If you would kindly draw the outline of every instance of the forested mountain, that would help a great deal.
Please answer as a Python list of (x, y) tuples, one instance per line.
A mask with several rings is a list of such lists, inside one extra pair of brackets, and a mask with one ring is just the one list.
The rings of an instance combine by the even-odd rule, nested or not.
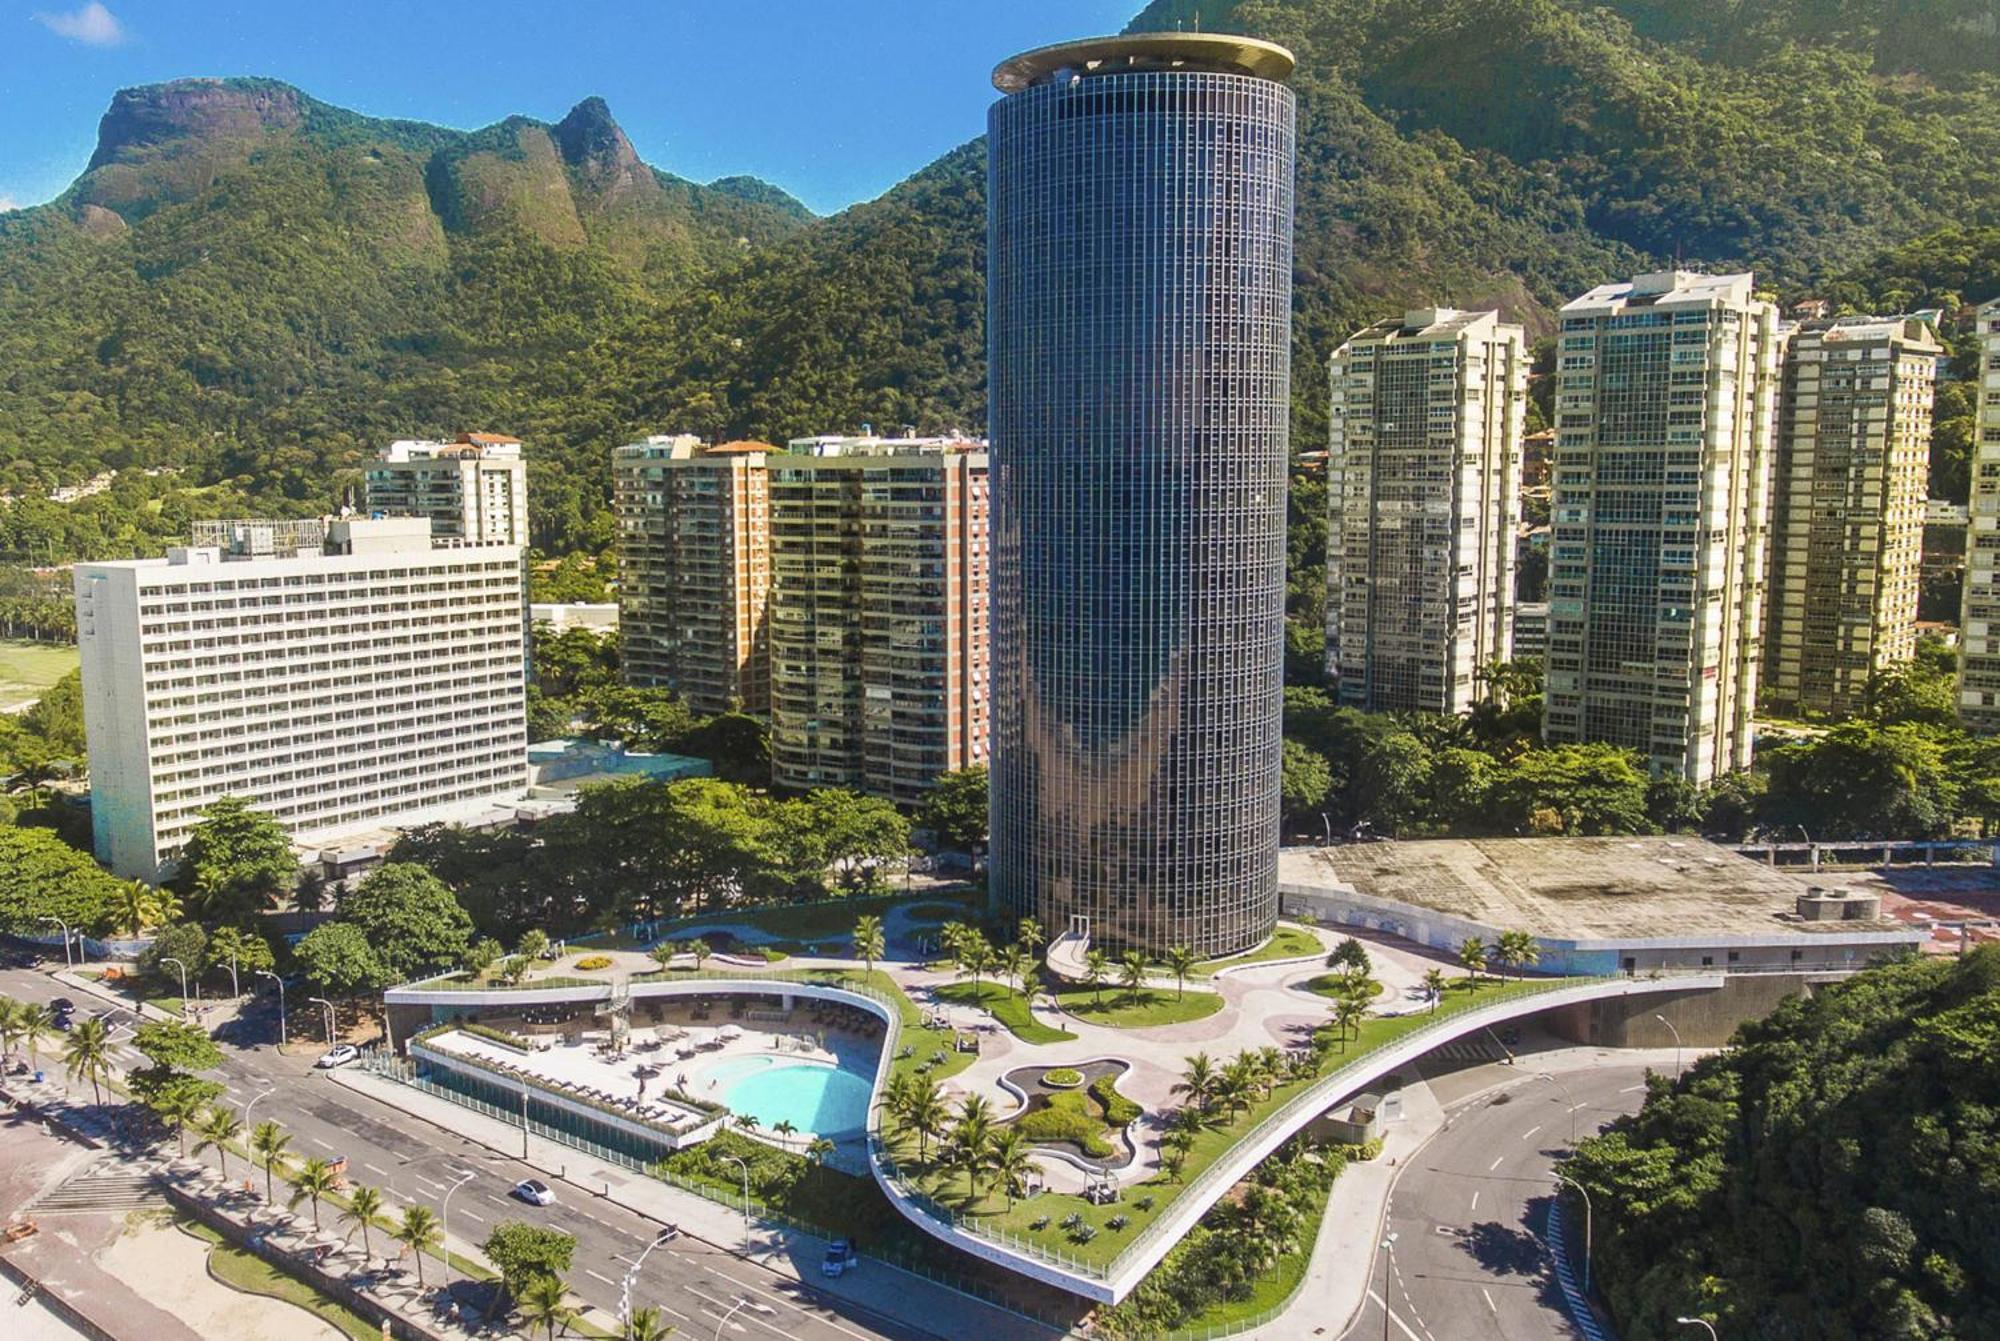
[[(517, 433), (532, 444), (536, 543), (553, 552), (605, 544), (605, 451), (647, 430), (774, 438), (872, 424), (934, 430), (983, 426), (984, 152), (977, 140), (944, 156), (880, 199), (819, 221), (762, 183), (689, 184), (645, 168), (597, 99), (553, 126), (517, 118), (472, 134), (348, 114), (269, 81), (187, 81), (119, 95), (90, 170), (59, 200), (0, 220), (0, 486), (25, 493), (109, 466), (185, 466), (179, 477), (132, 477), (85, 504), (0, 508), (0, 559), (124, 551), (192, 513), (324, 505), (338, 477), (387, 436), (481, 427)], [(1912, 304), (1985, 297), (2000, 257), (2000, 3), (1966, 0), (1155, 0), (1131, 26), (1246, 31), (1293, 47), (1301, 102), (1294, 438), (1302, 450), (1324, 438), (1324, 357), (1349, 329), (1409, 304), (1497, 304), (1543, 333), (1554, 305), (1591, 284), (1653, 265), (1754, 266), (1773, 290)], [(1300, 494), (1294, 608), (1303, 628), (1315, 623), (1318, 499)]]

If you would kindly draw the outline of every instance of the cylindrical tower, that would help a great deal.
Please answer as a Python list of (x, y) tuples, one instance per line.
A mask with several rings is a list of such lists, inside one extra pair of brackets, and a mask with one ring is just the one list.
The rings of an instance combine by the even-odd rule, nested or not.
[(997, 899), (1060, 935), (1084, 918), (1094, 945), (1158, 952), (1182, 943), (1207, 956), (1251, 947), (1273, 931), (1277, 903), (1295, 115), (1288, 51), (1254, 39), (1210, 34), (1148, 34), (1061, 44), (1012, 58), (994, 72), (1004, 97), (989, 110), (989, 407), (993, 512), (991, 886)]

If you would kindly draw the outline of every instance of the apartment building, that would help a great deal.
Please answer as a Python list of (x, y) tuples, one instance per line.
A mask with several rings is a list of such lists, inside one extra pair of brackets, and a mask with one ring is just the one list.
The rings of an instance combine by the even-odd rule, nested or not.
[(770, 520), (770, 702), (774, 783), (791, 787), (843, 786), (915, 804), (939, 774), (981, 762), (987, 755), (988, 460), (983, 444), (946, 439), (819, 438), (796, 440), (787, 453), (768, 456)]
[(430, 521), (412, 518), (301, 524), (230, 523), (226, 545), (176, 547), (165, 559), (78, 564), (74, 576), (97, 857), (121, 876), (154, 880), (170, 866), (204, 807), (224, 796), (247, 796), (305, 844), (359, 830), (468, 816), (521, 792), (527, 780), (519, 549), (511, 545), (433, 547)]
[(614, 502), (618, 524), (619, 620), (624, 675), (629, 684), (673, 689), (697, 712), (714, 713), (738, 709), (761, 714), (769, 711), (769, 599), (771, 575), (768, 463), (777, 448), (760, 442), (733, 442), (705, 448), (696, 437), (656, 436), (613, 452)]
[(1914, 655), (1937, 357), (1943, 349), (1929, 323), (1912, 317), (1810, 320), (1792, 332), (1785, 355), (1774, 468), (1762, 700), (1775, 709), (1847, 713), (1861, 707), (1871, 673)]
[(365, 506), (371, 514), (431, 518), (436, 539), (477, 544), (510, 544), (526, 550), (529, 542), (526, 467), (519, 439), (490, 433), (463, 433), (454, 441), (397, 440), (385, 447), (365, 471)]
[(1545, 662), (1547, 651), (1549, 606), (1546, 602), (1522, 602), (1515, 603), (1511, 617), (1512, 645), (1509, 660), (1539, 664)]
[(2000, 296), (1983, 304), (1976, 313), (1978, 356), (1971, 487), (1961, 630), (1962, 642), (1959, 684), (1960, 717), (1968, 727), (1985, 732), (2000, 729)]
[(1341, 705), (1374, 711), (1467, 712), (1478, 695), (1477, 669), (1486, 662), (1509, 659), (1528, 357), (1522, 327), (1499, 321), (1498, 313), (1439, 308), (1411, 311), (1368, 327), (1341, 345), (1330, 360), (1331, 422), (1328, 469), (1327, 667)]
[(1599, 286), (1562, 308), (1558, 351), (1545, 737), (1552, 742), (1602, 741), (1636, 750), (1656, 771), (1701, 783), (1749, 765), (1762, 638), (1769, 501), (1782, 338), (1775, 306), (1755, 296), (1751, 274), (1715, 276), (1675, 271)]

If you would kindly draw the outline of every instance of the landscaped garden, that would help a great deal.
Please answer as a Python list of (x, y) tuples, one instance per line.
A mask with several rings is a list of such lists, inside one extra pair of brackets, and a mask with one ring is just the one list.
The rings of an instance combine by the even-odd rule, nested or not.
[(981, 1008), (1018, 1038), (1029, 1044), (1044, 1045), (1070, 1041), (1076, 1038), (1075, 1034), (1048, 1026), (1033, 1019), (1026, 996), (1002, 983), (982, 980), (978, 983), (960, 982), (939, 985), (932, 990), (938, 999), (957, 1005)]
[(1117, 1028), (1140, 1028), (1178, 1024), (1205, 1018), (1221, 1010), (1225, 1001), (1219, 993), (1204, 990), (1186, 991), (1149, 987), (1135, 988), (1107, 985), (1067, 984), (1054, 988), (1051, 994), (1064, 1012), (1088, 1023)]
[(1192, 970), (1191, 977), (1206, 977), (1222, 969), (1274, 961), (1315, 957), (1324, 953), (1324, 947), (1318, 937), (1305, 928), (1281, 923), (1267, 942), (1253, 951), (1238, 955), (1203, 961)]

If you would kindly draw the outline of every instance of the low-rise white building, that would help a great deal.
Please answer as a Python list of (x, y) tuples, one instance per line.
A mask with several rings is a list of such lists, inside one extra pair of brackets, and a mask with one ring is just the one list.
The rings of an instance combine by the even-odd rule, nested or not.
[(97, 856), (120, 875), (154, 880), (173, 861), (203, 808), (225, 795), (245, 796), (280, 820), (301, 844), (386, 825), (454, 818), (521, 794), (527, 782), (520, 550), (512, 544), (434, 547), (428, 519), (328, 522), (322, 546), (273, 547), (269, 528), (240, 523), (223, 546), (188, 546), (160, 559), (76, 565), (75, 584)]

